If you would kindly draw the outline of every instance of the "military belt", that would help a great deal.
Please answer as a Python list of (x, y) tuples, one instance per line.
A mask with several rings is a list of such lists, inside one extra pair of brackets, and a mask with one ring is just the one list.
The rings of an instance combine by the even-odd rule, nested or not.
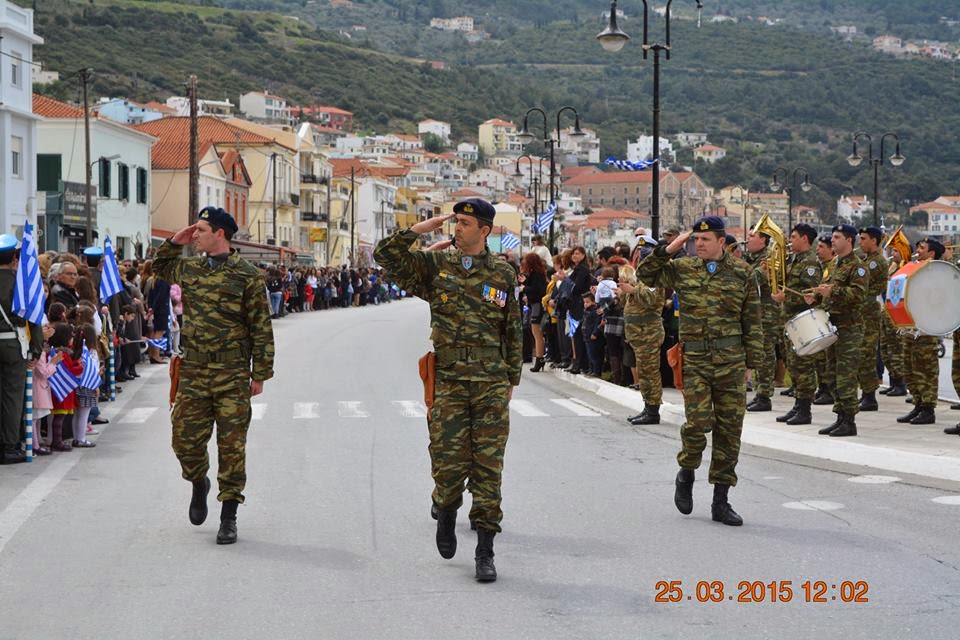
[(662, 320), (660, 314), (656, 313), (648, 313), (644, 314), (636, 315), (633, 314), (624, 316), (624, 321), (630, 323), (643, 323)]
[(250, 356), (243, 349), (231, 349), (208, 352), (198, 351), (194, 349), (183, 348), (183, 360), (188, 363), (195, 364), (199, 364), (220, 363), (224, 364), (231, 363), (242, 363), (248, 361)]
[(710, 340), (694, 341), (685, 341), (683, 344), (685, 352), (706, 352), (724, 348), (738, 346), (742, 344), (742, 336), (736, 335), (722, 337)]
[(435, 350), (438, 365), (450, 364), (458, 362), (477, 361), (484, 361), (494, 358), (501, 358), (501, 351), (499, 347), (442, 347)]
[(18, 336), (16, 332), (3, 332), (1, 333), (0, 334), (0, 340), (7, 339), (18, 339)]

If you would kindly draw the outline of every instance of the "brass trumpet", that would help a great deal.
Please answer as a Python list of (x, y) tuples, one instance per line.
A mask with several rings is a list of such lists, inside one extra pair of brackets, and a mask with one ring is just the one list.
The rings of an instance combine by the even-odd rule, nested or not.
[(770, 218), (768, 214), (764, 214), (753, 228), (752, 233), (761, 233), (771, 238), (773, 242), (768, 251), (766, 262), (768, 273), (768, 278), (771, 288), (771, 293), (775, 294), (785, 289), (787, 253), (786, 239), (782, 230)]

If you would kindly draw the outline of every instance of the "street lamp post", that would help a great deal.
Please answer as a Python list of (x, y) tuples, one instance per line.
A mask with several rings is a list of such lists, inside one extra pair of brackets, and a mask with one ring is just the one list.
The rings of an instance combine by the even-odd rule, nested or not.
[[(798, 177), (803, 173), (803, 182), (799, 184), (802, 191), (807, 192), (811, 190), (812, 186), (809, 173), (804, 167), (798, 167), (793, 170), (791, 183), (786, 182), (787, 177), (791, 175), (789, 169), (779, 166), (774, 170), (772, 181), (770, 186), (773, 191), (782, 191), (787, 193), (788, 197), (788, 223), (786, 233), (789, 234), (793, 227), (792, 211), (794, 192), (798, 185)], [(779, 183), (779, 177), (782, 172), (784, 183)]]
[(534, 201), (534, 230), (539, 223), (539, 189), (541, 180), (543, 165), (544, 158), (539, 158), (538, 177), (533, 177), (533, 159), (528, 153), (517, 157), (514, 176), (518, 178), (522, 178), (523, 174), (520, 169), (520, 160), (524, 158), (528, 160), (529, 177), (528, 196), (532, 196)]
[(901, 153), (899, 136), (892, 132), (885, 132), (880, 139), (880, 152), (876, 158), (873, 154), (872, 137), (866, 131), (859, 131), (853, 134), (853, 152), (847, 159), (849, 164), (853, 167), (858, 167), (864, 159), (858, 152), (858, 140), (865, 137), (868, 142), (868, 162), (873, 165), (874, 176), (873, 181), (874, 191), (873, 189), (874, 199), (873, 205), (874, 213), (874, 226), (879, 226), (879, 168), (884, 162), (884, 145), (887, 137), (893, 137), (896, 141), (896, 151), (889, 159), (891, 166), (900, 167), (906, 159)]
[[(657, 43), (651, 44), (649, 40), (648, 0), (642, 0), (644, 7), (642, 54), (645, 60), (648, 56), (648, 52), (652, 50), (654, 54), (653, 100), (653, 144), (651, 230), (654, 237), (659, 238), (660, 208), (659, 196), (660, 192), (659, 176), (660, 172), (660, 147), (659, 143), (660, 131), (660, 53), (664, 52), (666, 60), (670, 59), (671, 45), (670, 32), (672, 0), (667, 0), (665, 10), (665, 44)], [(617, 0), (612, 0), (608, 25), (597, 37), (604, 49), (610, 52), (616, 52), (623, 48), (630, 37), (617, 26)], [(703, 7), (702, 0), (695, 0), (698, 11), (698, 28), (700, 23), (699, 13)]]
[[(554, 203), (556, 198), (555, 181), (556, 170), (555, 151), (555, 146), (560, 144), (560, 129), (561, 115), (568, 110), (573, 113), (575, 117), (574, 131), (570, 133), (571, 136), (580, 137), (586, 135), (581, 129), (579, 115), (576, 109), (571, 106), (564, 106), (556, 112), (556, 139), (549, 130), (548, 117), (543, 109), (536, 107), (529, 109), (524, 116), (522, 127), (517, 137), (525, 144), (530, 144), (536, 137), (529, 131), (528, 120), (530, 114), (536, 112), (542, 115), (544, 123), (543, 130), (543, 142), (549, 146), (550, 156), (550, 167), (549, 192), (550, 202)], [(553, 248), (555, 231), (555, 224), (552, 219), (550, 224), (549, 245)]]

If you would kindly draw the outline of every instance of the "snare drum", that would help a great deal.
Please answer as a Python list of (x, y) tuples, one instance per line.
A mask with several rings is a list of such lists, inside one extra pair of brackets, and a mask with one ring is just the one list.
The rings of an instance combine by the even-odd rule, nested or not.
[(945, 336), (960, 328), (960, 268), (948, 262), (937, 260), (910, 263), (904, 266), (891, 277), (888, 283), (885, 308), (895, 327), (914, 329), (924, 335)]
[(821, 309), (808, 309), (798, 314), (785, 323), (785, 334), (790, 340), (797, 355), (802, 356), (812, 355), (824, 350), (836, 342), (838, 338), (837, 330), (829, 321), (829, 314)]

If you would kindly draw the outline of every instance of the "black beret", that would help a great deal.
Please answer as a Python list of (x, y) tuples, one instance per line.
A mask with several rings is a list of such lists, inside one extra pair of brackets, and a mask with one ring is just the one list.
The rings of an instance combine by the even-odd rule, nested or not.
[(698, 220), (693, 226), (693, 231), (725, 231), (725, 225), (722, 218), (715, 216), (707, 216)]
[(457, 214), (469, 215), (477, 218), (482, 223), (492, 226), (496, 212), (494, 206), (486, 200), (479, 198), (470, 198), (454, 204), (453, 212)]
[(851, 225), (847, 224), (841, 224), (833, 227), (831, 232), (839, 232), (843, 234), (847, 237), (852, 239), (856, 237), (858, 233), (857, 229)]
[(725, 241), (726, 246), (732, 246), (737, 244), (738, 242), (737, 238), (734, 235), (730, 234), (726, 234)]
[(222, 229), (233, 234), (237, 233), (238, 227), (233, 217), (223, 209), (210, 206), (200, 210), (199, 219), (208, 222), (213, 229)]
[(868, 235), (878, 241), (882, 240), (883, 234), (882, 230), (880, 228), (873, 226), (867, 226), (859, 229), (859, 233)]
[(793, 230), (799, 234), (805, 236), (812, 242), (817, 239), (817, 232), (815, 228), (811, 225), (806, 223), (799, 223), (794, 226)]

